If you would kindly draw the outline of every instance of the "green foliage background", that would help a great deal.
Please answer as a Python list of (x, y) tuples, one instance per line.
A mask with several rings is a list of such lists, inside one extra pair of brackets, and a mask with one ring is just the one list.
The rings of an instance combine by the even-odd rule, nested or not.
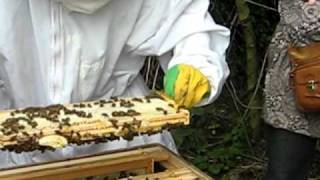
[[(217, 23), (225, 26), (231, 29), (231, 40), (229, 48), (227, 52), (227, 59), (231, 73), (220, 97), (212, 104), (205, 107), (192, 109), (192, 121), (191, 126), (173, 130), (173, 134), (180, 153), (187, 160), (191, 162), (196, 166), (210, 175), (222, 179), (232, 179), (233, 172), (238, 172), (238, 177), (234, 179), (260, 179), (265, 168), (266, 161), (264, 157), (265, 149), (262, 127), (263, 123), (253, 128), (252, 121), (259, 122), (263, 122), (261, 109), (263, 102), (262, 94), (263, 88), (263, 75), (260, 84), (257, 84), (258, 91), (256, 98), (260, 104), (255, 104), (252, 110), (247, 105), (249, 100), (253, 94), (252, 90), (248, 90), (247, 85), (248, 82), (247, 65), (248, 60), (245, 34), (247, 22), (252, 23), (253, 27), (253, 35), (255, 42), (256, 57), (257, 67), (254, 71), (257, 74), (264, 73), (263, 63), (267, 48), (279, 19), (277, 11), (277, 1), (251, 0), (211, 0), (211, 4), (209, 10)], [(163, 72), (156, 71), (159, 67), (157, 63), (150, 59), (142, 71), (150, 88), (162, 89), (162, 82)], [(248, 112), (257, 110), (258, 116), (253, 121)], [(239, 7), (239, 4), (244, 4), (246, 7)]]
[[(238, 12), (234, 0), (212, 0), (210, 10), (217, 23), (222, 24), (228, 27), (232, 30), (231, 43), (227, 55), (227, 60), (231, 70), (231, 74), (221, 96), (214, 104), (201, 108), (193, 109), (192, 114), (192, 125), (189, 127), (178, 129), (174, 131), (174, 136), (179, 149), (182, 155), (201, 169), (213, 176), (221, 176), (235, 169), (240, 165), (253, 162), (265, 164), (263, 155), (264, 149), (263, 136), (253, 137), (252, 130), (249, 124), (250, 119), (244, 114), (247, 109), (240, 104), (246, 104), (250, 95), (246, 89), (247, 78), (246, 75), (246, 53), (245, 40), (243, 34), (244, 29), (241, 25)], [(259, 66), (257, 71), (265, 71), (261, 68), (265, 55), (266, 51), (279, 17), (277, 12), (247, 2), (249, 9), (249, 20), (253, 23), (256, 39), (257, 59)], [(271, 7), (276, 9), (277, 2), (258, 0), (253, 1)], [(259, 94), (262, 94), (263, 83), (259, 85)], [(255, 171), (251, 176), (259, 176)], [(226, 175), (222, 178), (229, 179)], [(262, 122), (262, 119), (257, 120)], [(257, 169), (263, 171), (263, 169)]]

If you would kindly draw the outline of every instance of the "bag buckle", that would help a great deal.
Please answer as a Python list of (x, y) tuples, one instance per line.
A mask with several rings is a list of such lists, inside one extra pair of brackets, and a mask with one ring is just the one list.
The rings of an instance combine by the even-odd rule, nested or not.
[(307, 87), (309, 91), (313, 92), (317, 89), (317, 85), (315, 80), (309, 80), (307, 83)]

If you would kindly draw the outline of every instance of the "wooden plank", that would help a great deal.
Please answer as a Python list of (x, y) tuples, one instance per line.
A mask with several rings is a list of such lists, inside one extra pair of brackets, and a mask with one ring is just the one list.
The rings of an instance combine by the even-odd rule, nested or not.
[(186, 161), (181, 157), (178, 156), (171, 153), (170, 152), (170, 157), (167, 162), (169, 162), (173, 164), (174, 166), (181, 167), (187, 167), (191, 170), (198, 176), (199, 176), (200, 179), (213, 180), (213, 178), (209, 176), (202, 172), (197, 168), (190, 163)]
[(167, 169), (177, 169), (178, 167), (176, 165), (169, 161), (165, 160), (166, 161), (157, 162), (160, 163), (161, 166)]
[(198, 179), (200, 178), (189, 169), (187, 168), (178, 168), (180, 169), (168, 170), (167, 171), (154, 174), (143, 175), (139, 176), (131, 177), (120, 179), (121, 180), (129, 180), (152, 179), (157, 179), (162, 180), (169, 179), (176, 180), (183, 179), (181, 180), (192, 179)]
[(11, 174), (0, 176), (0, 179), (9, 180), (56, 180), (58, 179), (65, 180), (91, 176), (104, 175), (110, 173), (124, 171), (142, 169), (144, 169), (146, 173), (153, 173), (153, 160), (149, 159), (140, 160), (129, 162), (120, 163), (114, 164), (101, 165), (93, 164), (89, 164), (85, 166), (60, 167), (61, 168), (42, 171), (35, 171), (37, 172), (32, 171), (16, 174), (11, 173)]
[[(119, 152), (117, 151), (111, 154), (101, 154), (90, 157), (88, 157), (59, 162), (43, 164), (14, 169), (0, 171), (0, 179), (9, 180), (59, 180), (72, 179), (110, 174), (125, 171), (144, 170), (147, 174), (144, 176), (157, 177), (167, 177), (168, 179), (173, 178), (176, 176), (180, 176), (187, 179), (201, 179), (210, 180), (212, 179), (185, 161), (180, 157), (174, 154), (162, 146), (156, 146), (154, 147), (146, 146), (143, 148), (137, 148), (129, 151)], [(167, 169), (166, 171), (154, 174), (154, 162), (156, 162)], [(170, 176), (167, 176), (169, 172)]]
[[(124, 152), (113, 154), (103, 155), (86, 158), (47, 164), (33, 166), (22, 168), (14, 169), (10, 170), (0, 171), (0, 179), (4, 179), (8, 178), (13, 179), (26, 179), (29, 177), (35, 178), (36, 177), (41, 177), (45, 174), (53, 176), (57, 176), (59, 174), (63, 174), (80, 170), (84, 171), (87, 169), (99, 169), (99, 167), (109, 167), (113, 166), (121, 170), (122, 164), (132, 164), (133, 167), (139, 167), (139, 163), (146, 164), (142, 162), (149, 162), (148, 171), (152, 171), (153, 167), (153, 160), (164, 160), (168, 159), (169, 155), (164, 153), (165, 152), (158, 149), (160, 148), (151, 148), (145, 150), (139, 149), (132, 151)], [(113, 168), (111, 169), (114, 171), (117, 169)], [(117, 164), (121, 164), (120, 166), (116, 166)], [(128, 168), (129, 165), (124, 167)], [(27, 176), (25, 175), (30, 174)]]
[(58, 168), (64, 166), (71, 166), (77, 164), (85, 164), (93, 162), (99, 162), (110, 161), (110, 163), (113, 163), (113, 161), (119, 159), (119, 160), (124, 159), (132, 157), (141, 158), (146, 157), (150, 157), (157, 161), (167, 160), (170, 157), (169, 154), (160, 147), (151, 147), (147, 146), (149, 147), (144, 149), (142, 148), (137, 148), (130, 150), (130, 149), (126, 151), (112, 151), (107, 154), (101, 153), (90, 156), (85, 157), (81, 157), (67, 160), (53, 162), (45, 163), (41, 163), (29, 166), (25, 166), (7, 169), (0, 169), (0, 175), (4, 173), (12, 172), (13, 171), (15, 172), (35, 170), (42, 169), (47, 169)]

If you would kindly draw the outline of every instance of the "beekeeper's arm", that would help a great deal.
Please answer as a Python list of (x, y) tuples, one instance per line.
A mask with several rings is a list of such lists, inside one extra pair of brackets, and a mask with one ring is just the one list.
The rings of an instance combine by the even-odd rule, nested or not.
[[(134, 53), (142, 55), (151, 55), (164, 56), (173, 49), (174, 53), (171, 58), (168, 66), (163, 69), (167, 70), (165, 78), (165, 90), (167, 94), (183, 105), (190, 107), (194, 105), (202, 105), (209, 104), (217, 98), (228, 75), (229, 71), (225, 58), (225, 53), (228, 46), (230, 33), (228, 29), (215, 23), (208, 11), (209, 0), (177, 0), (175, 1), (165, 1), (170, 3), (163, 3), (156, 8), (160, 11), (154, 11), (148, 8), (144, 8), (140, 20), (128, 41), (129, 49)], [(166, 58), (162, 58), (161, 63), (166, 64)]]
[[(192, 33), (177, 43), (174, 49), (174, 54), (172, 59), (169, 64), (164, 81), (165, 92), (174, 99), (181, 105), (189, 107), (196, 105), (205, 105), (214, 101), (219, 95), (225, 81), (229, 74), (229, 69), (225, 59), (226, 50), (229, 44), (229, 30), (216, 24), (210, 15), (207, 10), (209, 2), (200, 0), (185, 12), (186, 16), (190, 15), (190, 21), (187, 25), (186, 29), (193, 26), (202, 26), (204, 30)], [(190, 14), (193, 14), (192, 18)]]
[(195, 105), (202, 105), (209, 104), (217, 98), (225, 81), (229, 74), (229, 70), (225, 58), (225, 52), (229, 42), (229, 32), (226, 30), (220, 29), (222, 30), (195, 33), (187, 37), (177, 44), (174, 50), (174, 55), (168, 66), (164, 82), (165, 92), (170, 96), (176, 100), (179, 104), (187, 107), (191, 107)]

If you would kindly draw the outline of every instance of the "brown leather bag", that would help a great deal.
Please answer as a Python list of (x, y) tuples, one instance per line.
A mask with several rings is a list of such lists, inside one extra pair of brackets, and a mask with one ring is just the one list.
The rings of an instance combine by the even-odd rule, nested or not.
[(298, 109), (302, 112), (320, 112), (320, 42), (318, 43), (314, 43), (304, 47), (293, 47), (291, 46), (288, 50), (289, 57), (291, 64), (292, 68), (290, 81), (294, 89), (296, 98), (296, 102)]

